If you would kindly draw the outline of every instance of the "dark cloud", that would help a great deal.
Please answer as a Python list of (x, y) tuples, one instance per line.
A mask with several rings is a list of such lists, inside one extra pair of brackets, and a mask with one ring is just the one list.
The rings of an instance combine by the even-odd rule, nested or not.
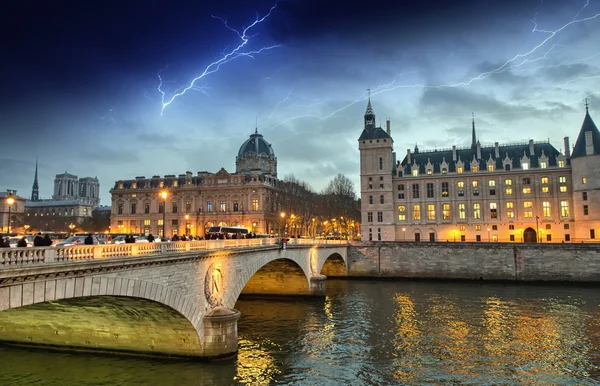
[(597, 75), (599, 74), (599, 69), (584, 63), (574, 63), (574, 64), (554, 66), (555, 67), (546, 67), (539, 70), (539, 73), (553, 81), (566, 81), (578, 77), (582, 76)]

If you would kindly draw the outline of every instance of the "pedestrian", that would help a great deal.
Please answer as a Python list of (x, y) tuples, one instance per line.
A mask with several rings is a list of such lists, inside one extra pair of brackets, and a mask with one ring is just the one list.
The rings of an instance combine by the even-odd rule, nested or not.
[(150, 233), (147, 237), (148, 242), (151, 243), (155, 241), (155, 240), (154, 236)]
[(43, 239), (42, 241), (42, 245), (45, 246), (52, 246), (53, 243), (51, 239), (49, 234), (45, 234)]
[(25, 237), (24, 235), (18, 242), (16, 246), (20, 248), (27, 247), (27, 241)]
[(87, 245), (92, 245), (94, 244), (94, 240), (91, 233), (89, 233), (87, 237), (84, 240), (84, 244)]
[(38, 232), (34, 239), (33, 245), (36, 247), (43, 246), (43, 242), (42, 234)]

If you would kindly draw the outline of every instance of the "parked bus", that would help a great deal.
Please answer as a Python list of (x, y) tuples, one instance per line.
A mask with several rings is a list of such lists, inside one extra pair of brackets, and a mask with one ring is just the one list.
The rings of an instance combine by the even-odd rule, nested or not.
[(248, 230), (244, 227), (230, 226), (229, 227), (225, 226), (214, 226), (209, 228), (207, 236), (210, 239), (221, 239), (228, 238), (226, 239), (237, 238), (246, 238), (248, 234)]

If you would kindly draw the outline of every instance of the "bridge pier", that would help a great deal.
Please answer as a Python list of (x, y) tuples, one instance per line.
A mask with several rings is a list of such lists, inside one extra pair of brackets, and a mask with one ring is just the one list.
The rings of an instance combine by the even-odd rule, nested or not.
[(217, 307), (204, 316), (203, 320), (204, 330), (204, 336), (203, 353), (206, 358), (220, 358), (234, 355), (238, 350), (238, 337), (237, 322), (241, 315), (238, 310), (222, 307)]
[(322, 296), (322, 297), (326, 296), (326, 282), (327, 276), (323, 275), (316, 275), (310, 277), (310, 294), (313, 296)]

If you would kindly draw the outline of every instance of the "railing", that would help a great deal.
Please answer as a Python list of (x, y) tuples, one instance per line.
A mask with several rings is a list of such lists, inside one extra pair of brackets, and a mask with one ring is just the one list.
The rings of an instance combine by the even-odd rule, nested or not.
[[(132, 257), (153, 256), (164, 254), (171, 254), (191, 252), (202, 250), (213, 250), (274, 245), (280, 244), (279, 239), (271, 238), (256, 238), (252, 239), (236, 239), (166, 242), (156, 243), (115, 244), (97, 245), (80, 245), (72, 246), (12, 248), (0, 248), (0, 267), (35, 265), (40, 264), (58, 262), (70, 262)], [(344, 245), (349, 243), (345, 240), (301, 239), (292, 238), (287, 241), (287, 245)]]

